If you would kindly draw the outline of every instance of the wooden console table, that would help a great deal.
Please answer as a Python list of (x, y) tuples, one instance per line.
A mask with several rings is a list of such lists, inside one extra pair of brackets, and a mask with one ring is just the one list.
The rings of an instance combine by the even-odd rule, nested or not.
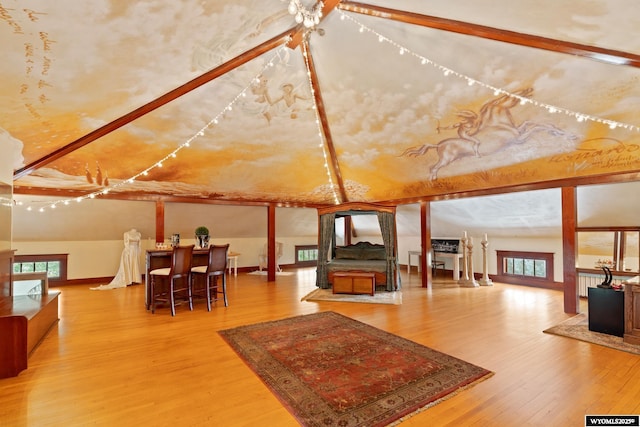
[(375, 274), (372, 272), (335, 272), (333, 276), (333, 281), (332, 285), (333, 293), (360, 294), (369, 294), (373, 296), (375, 295)]
[[(457, 253), (449, 253), (437, 252), (435, 258), (441, 260), (444, 258), (448, 258), (452, 259), (453, 263), (453, 280), (458, 281), (460, 278), (460, 264), (463, 258), (463, 254)], [(408, 251), (407, 273), (410, 274), (410, 270), (412, 265), (411, 260), (411, 256), (416, 256), (418, 260), (417, 263), (418, 272), (422, 271), (420, 267), (421, 263), (421, 251)]]

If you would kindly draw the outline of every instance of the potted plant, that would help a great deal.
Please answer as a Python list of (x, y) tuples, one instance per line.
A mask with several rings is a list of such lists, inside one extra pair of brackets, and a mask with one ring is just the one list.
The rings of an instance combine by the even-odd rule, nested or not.
[(207, 248), (209, 244), (209, 241), (210, 237), (208, 228), (204, 226), (200, 226), (195, 229), (195, 236), (197, 244), (200, 248)]

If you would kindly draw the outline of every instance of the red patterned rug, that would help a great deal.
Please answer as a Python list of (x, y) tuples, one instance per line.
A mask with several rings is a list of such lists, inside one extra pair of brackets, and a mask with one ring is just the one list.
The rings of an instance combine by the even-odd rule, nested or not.
[(224, 330), (218, 332), (266, 384), (303, 426), (384, 426), (436, 403), (475, 383), (492, 375), (490, 371), (336, 313), (329, 311)]

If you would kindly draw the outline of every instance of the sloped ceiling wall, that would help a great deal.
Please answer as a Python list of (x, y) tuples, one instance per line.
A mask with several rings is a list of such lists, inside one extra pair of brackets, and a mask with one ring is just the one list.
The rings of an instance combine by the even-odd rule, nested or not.
[[(497, 236), (515, 237), (520, 236), (557, 237), (561, 235), (561, 220), (560, 191), (556, 189), (544, 190), (434, 202), (431, 206), (432, 233), (442, 236), (459, 236), (462, 229)], [(29, 211), (14, 216), (13, 233), (16, 241), (120, 240), (124, 231), (134, 227), (140, 230), (145, 239), (155, 239), (155, 204), (151, 202), (100, 200), (88, 200), (70, 207), (71, 212), (57, 209), (46, 212)], [(196, 226), (206, 225), (215, 238), (264, 238), (267, 234), (267, 208), (252, 206), (227, 206), (180, 203), (168, 203), (166, 207), (165, 234), (179, 233), (183, 236), (191, 236)], [(625, 183), (578, 187), (578, 224), (584, 227), (607, 226), (637, 226), (640, 209), (640, 183)], [(306, 208), (277, 208), (276, 213), (276, 235), (283, 237), (317, 237), (317, 210)], [(420, 207), (416, 203), (399, 206), (397, 213), (397, 228), (400, 237), (420, 237)], [(379, 236), (379, 227), (374, 217), (354, 216), (353, 221), (358, 236)], [(28, 203), (28, 196), (16, 196), (17, 200)]]

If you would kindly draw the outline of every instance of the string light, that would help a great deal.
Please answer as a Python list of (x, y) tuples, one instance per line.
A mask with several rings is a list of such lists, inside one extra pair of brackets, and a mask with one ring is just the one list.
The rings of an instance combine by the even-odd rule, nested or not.
[[(336, 204), (340, 204), (340, 199), (336, 190), (336, 186), (333, 180), (333, 175), (329, 166), (329, 157), (327, 153), (323, 130), (321, 125), (321, 121), (316, 103), (316, 97), (312, 95), (313, 103), (313, 109), (315, 112), (316, 118), (315, 122), (318, 130), (318, 134), (320, 141), (318, 145), (322, 150), (324, 161), (324, 165), (329, 181), (330, 188), (333, 194), (334, 202)], [(304, 59), (307, 72), (307, 76), (310, 90), (313, 95), (314, 92), (310, 67), (308, 56), (307, 46), (305, 42), (302, 45)]]
[[(196, 139), (204, 136), (206, 131), (211, 127), (218, 124), (226, 112), (233, 110), (233, 105), (246, 96), (246, 94), (254, 83), (259, 81), (260, 76), (270, 67), (275, 66), (274, 61), (285, 56), (280, 54), (287, 48), (285, 43), (283, 46), (279, 47), (269, 61), (262, 68), (254, 78), (250, 80), (250, 83), (246, 86), (214, 117), (209, 122), (171, 152), (145, 169), (130, 177), (114, 184), (108, 189), (101, 189), (85, 195), (69, 199), (61, 199), (53, 202), (37, 201), (29, 202), (34, 205), (41, 204), (46, 205), (39, 208), (39, 212), (44, 212), (45, 207), (53, 209), (60, 204), (69, 205), (70, 201), (74, 200), (79, 203), (86, 199), (94, 199), (99, 196), (108, 194), (109, 192), (121, 187), (134, 184), (138, 178), (148, 176), (153, 169), (162, 167), (165, 161), (176, 158), (180, 151), (185, 148), (189, 148)], [(27, 206), (26, 211), (32, 211), (31, 206)], [(334, 187), (331, 181), (332, 190)], [(334, 199), (336, 197), (334, 189)]]
[(623, 123), (590, 115), (530, 99), (480, 81), (472, 77), (446, 67), (407, 48), (372, 29), (363, 24), (358, 20), (339, 9), (336, 9), (340, 16), (341, 21), (349, 21), (358, 27), (358, 31), (362, 33), (366, 31), (376, 36), (380, 42), (384, 41), (394, 46), (399, 52), (401, 56), (407, 53), (419, 59), (422, 65), (430, 65), (443, 72), (444, 77), (450, 76), (465, 80), (470, 87), (476, 84), (482, 87), (493, 91), (496, 96), (501, 94), (519, 100), (522, 105), (529, 104), (542, 108), (551, 113), (562, 113), (573, 117), (579, 122), (593, 122), (607, 125), (612, 129), (620, 127), (626, 129), (640, 131), (640, 126)]

